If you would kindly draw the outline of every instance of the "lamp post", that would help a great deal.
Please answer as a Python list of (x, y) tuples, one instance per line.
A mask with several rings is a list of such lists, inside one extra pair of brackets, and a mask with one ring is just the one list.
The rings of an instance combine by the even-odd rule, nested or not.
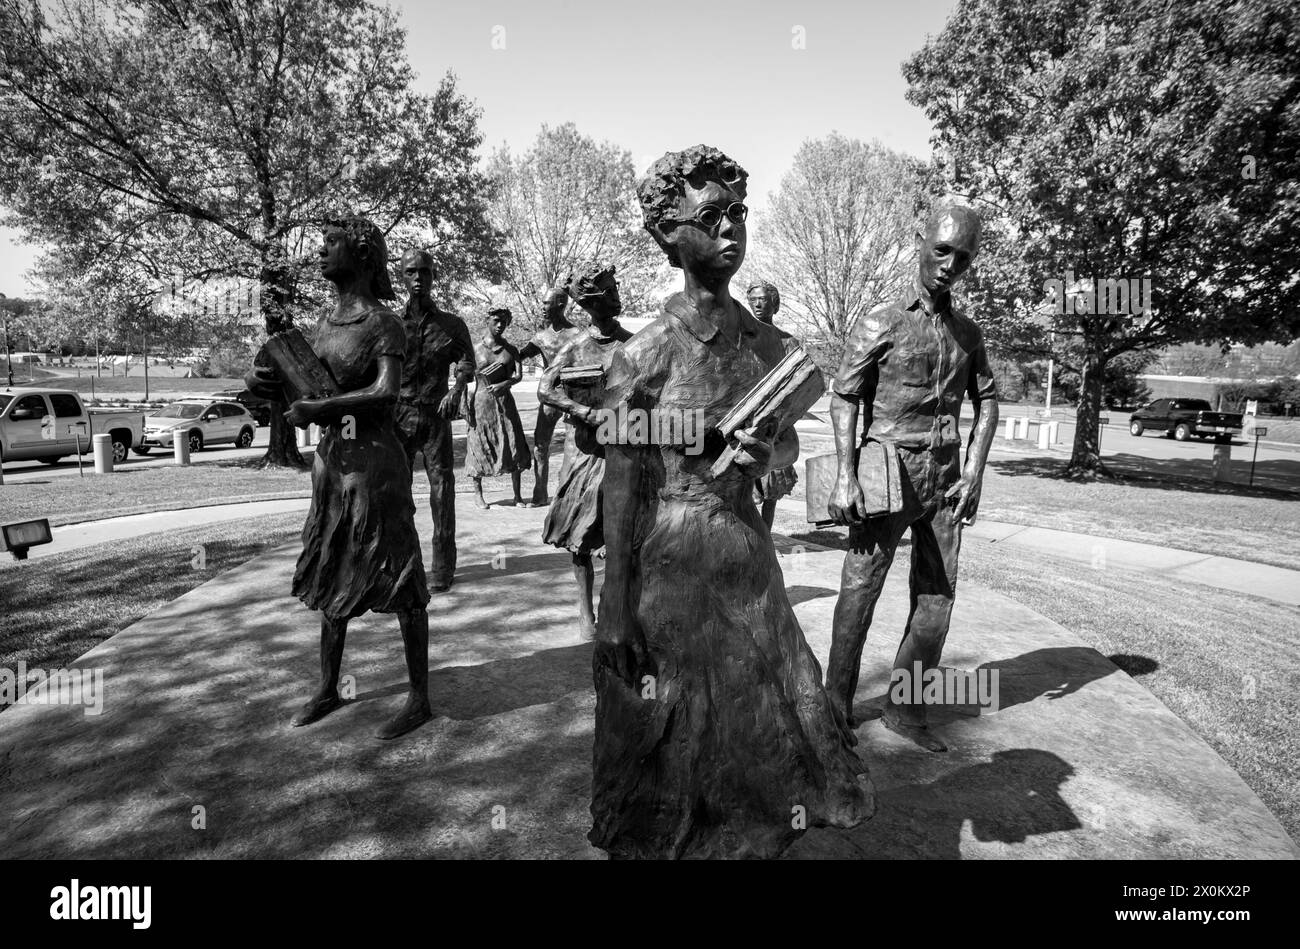
[(7, 320), (8, 316), (8, 311), (3, 307), (3, 303), (7, 298), (5, 294), (0, 293), (0, 323), (3, 327), (7, 373), (7, 385), (12, 387), (13, 383), (12, 363), (11, 362), (9, 341)]

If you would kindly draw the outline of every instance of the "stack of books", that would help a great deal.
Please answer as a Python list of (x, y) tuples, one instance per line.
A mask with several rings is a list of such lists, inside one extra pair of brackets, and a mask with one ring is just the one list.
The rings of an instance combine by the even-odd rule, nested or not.
[(739, 443), (732, 440), (736, 430), (746, 430), (759, 437), (773, 437), (799, 420), (825, 391), (825, 383), (821, 372), (809, 356), (800, 348), (792, 348), (778, 364), (754, 386), (718, 424), (717, 428), (727, 442), (727, 448), (722, 452), (712, 468), (713, 477), (721, 477), (740, 449)]
[(597, 364), (561, 368), (559, 375), (559, 382), (566, 387), (579, 388), (589, 388), (601, 385), (604, 381), (605, 373), (603, 367)]
[(273, 361), (281, 378), (286, 401), (291, 404), (300, 399), (316, 399), (340, 395), (340, 389), (329, 370), (321, 361), (298, 329), (291, 327), (285, 330), (272, 334), (265, 343), (265, 350)]
[[(864, 496), (865, 513), (868, 518), (900, 512), (903, 508), (902, 479), (896, 445), (872, 440), (857, 448), (856, 471), (857, 479)], [(838, 477), (839, 467), (837, 454), (826, 454), (808, 458), (805, 465), (806, 520), (820, 528), (835, 523), (829, 515), (829, 503)]]

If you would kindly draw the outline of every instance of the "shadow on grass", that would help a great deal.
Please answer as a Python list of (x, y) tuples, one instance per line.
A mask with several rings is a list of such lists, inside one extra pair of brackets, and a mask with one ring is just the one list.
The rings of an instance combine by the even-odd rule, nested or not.
[[(1105, 462), (1113, 477), (1109, 479), (1099, 479), (1099, 483), (1114, 483), (1137, 487), (1295, 501), (1300, 500), (1300, 461), (1277, 459), (1259, 462), (1256, 467), (1256, 482), (1254, 486), (1233, 482), (1215, 482), (1210, 478), (1209, 461), (1199, 462), (1182, 459), (1153, 459), (1140, 455), (1120, 454), (1107, 456)], [(1031, 457), (989, 459), (988, 466), (1001, 475), (1009, 477), (1034, 477), (1064, 482), (1079, 483), (1081, 479), (1067, 475), (1065, 461), (1053, 458)], [(1241, 464), (1240, 460), (1234, 460), (1234, 468)], [(1205, 469), (1203, 475), (1197, 471), (1197, 467)], [(1242, 477), (1239, 467), (1234, 474)]]
[(1160, 668), (1159, 662), (1145, 656), (1122, 653), (1115, 653), (1106, 657), (1123, 671), (1134, 678), (1154, 672)]

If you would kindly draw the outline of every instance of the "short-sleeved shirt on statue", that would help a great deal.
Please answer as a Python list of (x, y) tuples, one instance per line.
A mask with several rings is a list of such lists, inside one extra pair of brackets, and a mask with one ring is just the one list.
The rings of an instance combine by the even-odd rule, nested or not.
[(980, 327), (962, 313), (948, 306), (932, 314), (922, 293), (918, 292), (859, 318), (851, 329), (843, 358), (832, 388), (838, 395), (868, 402), (871, 406), (870, 425), (863, 434), (863, 440), (890, 441), (907, 448), (936, 450), (961, 446), (958, 420), (963, 397), (968, 395), (976, 403), (998, 398)]
[(365, 388), (373, 384), (377, 376), (379, 356), (393, 356), (402, 361), (406, 351), (406, 335), (400, 318), (383, 306), (341, 317), (331, 314), (320, 321), (313, 347), (321, 361), (329, 368), (341, 390), (347, 392)]

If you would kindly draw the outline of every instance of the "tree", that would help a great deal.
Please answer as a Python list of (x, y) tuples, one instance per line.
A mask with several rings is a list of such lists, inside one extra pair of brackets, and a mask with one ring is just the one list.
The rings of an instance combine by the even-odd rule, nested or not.
[[(1005, 281), (996, 291), (985, 285), (985, 298), (1003, 303), (999, 333), (1045, 355), (1049, 329), (1078, 348), (1081, 397), (1069, 471), (1091, 477), (1103, 471), (1098, 454), (1098, 421), (1106, 366), (1116, 357), (1184, 342), (1291, 340), (1300, 330), (1300, 284), (1294, 277), (1295, 236), (1300, 219), (1300, 8), (1288, 0), (1244, 0), (1230, 5), (1211, 0), (962, 0), (944, 28), (903, 65), (909, 97), (936, 125), (935, 146), (952, 167), (957, 189), (992, 210), (992, 279)], [(1106, 281), (1148, 277), (1151, 289), (1147, 311), (1063, 313), (1047, 301), (1050, 280), (1090, 294)]]
[[(643, 229), (641, 212), (635, 194), (637, 175), (630, 153), (609, 142), (598, 142), (581, 134), (571, 122), (554, 128), (543, 125), (531, 148), (517, 157), (504, 147), (492, 154), (488, 173), (494, 187), (489, 220), (504, 234), (504, 292), (520, 326), (536, 326), (545, 290), (562, 286), (572, 270), (588, 262), (614, 263), (626, 313), (638, 313), (648, 308), (655, 287), (665, 279), (661, 254)], [(481, 300), (492, 299), (493, 289), (483, 284), (478, 290)]]
[(757, 225), (746, 272), (774, 283), (780, 289), (783, 312), (799, 326), (804, 344), (823, 366), (834, 369), (855, 318), (900, 297), (914, 277), (913, 237), (933, 195), (934, 178), (931, 169), (921, 161), (883, 147), (833, 133), (824, 139), (804, 141)]
[[(325, 302), (326, 292), (319, 277), (307, 279), (322, 222), (345, 211), (370, 216), (394, 238), (427, 244), (442, 274), (463, 275), (494, 267), (495, 241), (484, 216), (486, 183), (475, 165), (479, 113), (447, 75), (432, 96), (414, 93), (403, 32), (393, 12), (361, 0), (264, 0), (242, 3), (210, 3), (185, 0), (69, 0), (26, 6), (15, 0), (0, 0), (0, 110), (0, 198), (13, 210), (5, 222), (100, 274), (101, 283), (120, 277), (126, 292), (160, 294), (171, 285), (223, 279), (252, 280), (266, 333), (278, 331)], [(290, 428), (273, 412), (268, 464), (301, 464)]]
[[(1102, 402), (1106, 407), (1116, 409), (1128, 409), (1137, 407), (1149, 401), (1151, 396), (1150, 389), (1138, 378), (1157, 358), (1153, 352), (1128, 352), (1108, 361), (1104, 370), (1102, 384), (1103, 395)], [(1055, 381), (1061, 396), (1065, 401), (1077, 402), (1081, 394), (1081, 374), (1077, 367), (1078, 360), (1071, 360), (1068, 353), (1063, 355), (1059, 364), (1060, 372)]]

